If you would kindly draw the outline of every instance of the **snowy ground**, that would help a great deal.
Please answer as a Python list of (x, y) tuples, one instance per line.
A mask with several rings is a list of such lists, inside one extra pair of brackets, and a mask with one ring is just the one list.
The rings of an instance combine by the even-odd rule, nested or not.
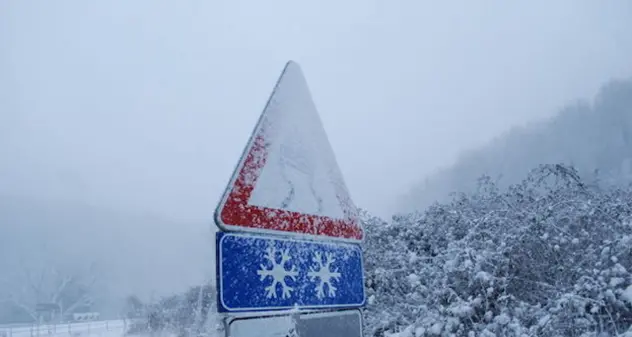
[(85, 337), (89, 336), (112, 337), (120, 337), (124, 335), (128, 327), (131, 322), (124, 320), (110, 320), (106, 321), (78, 322), (44, 325), (0, 325), (0, 337), (30, 337), (61, 336), (80, 336)]

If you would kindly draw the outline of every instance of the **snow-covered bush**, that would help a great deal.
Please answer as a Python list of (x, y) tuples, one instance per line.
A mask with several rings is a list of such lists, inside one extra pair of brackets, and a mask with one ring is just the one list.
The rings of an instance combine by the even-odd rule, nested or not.
[(424, 212), (395, 217), (390, 224), (365, 214), (365, 225), (368, 235), (364, 246), (367, 275), (366, 284), (369, 303), (365, 311), (366, 336), (387, 336), (394, 333), (408, 337), (435, 336), (595, 336), (602, 334), (617, 335), (627, 333), (632, 323), (632, 188), (603, 188), (596, 183), (583, 181), (572, 167), (560, 165), (542, 165), (530, 173), (523, 182), (501, 192), (488, 177), (481, 177), (477, 193), (456, 195), (449, 204), (435, 204)]
[(209, 314), (213, 309), (213, 305), (215, 301), (215, 288), (211, 285), (206, 285), (202, 286), (193, 286), (183, 293), (162, 298), (156, 303), (144, 306), (143, 310), (143, 315), (137, 320), (136, 325), (130, 334), (166, 332), (182, 337), (197, 333), (201, 330), (205, 328)]

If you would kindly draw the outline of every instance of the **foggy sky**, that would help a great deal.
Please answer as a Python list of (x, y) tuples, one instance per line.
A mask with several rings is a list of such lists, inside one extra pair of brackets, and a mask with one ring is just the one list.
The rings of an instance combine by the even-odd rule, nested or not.
[(355, 203), (381, 215), (388, 215), (395, 198), (407, 191), (407, 187), (438, 168), (450, 164), (461, 151), (481, 145), (512, 126), (553, 114), (563, 105), (579, 98), (591, 98), (608, 78), (632, 76), (632, 6), (629, 1), (435, 1), (196, 1), (39, 1), (0, 1), (0, 194), (80, 201), (111, 208), (152, 213), (174, 219), (211, 223), (213, 210), (284, 63), (291, 58), (301, 65)]

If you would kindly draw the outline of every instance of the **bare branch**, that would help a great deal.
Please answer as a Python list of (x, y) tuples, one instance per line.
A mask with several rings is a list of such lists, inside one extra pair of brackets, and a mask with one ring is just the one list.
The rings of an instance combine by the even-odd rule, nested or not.
[(92, 297), (88, 295), (84, 295), (79, 299), (72, 304), (67, 308), (65, 308), (63, 314), (69, 313), (71, 312), (78, 307), (82, 305), (91, 305), (92, 303)]
[(10, 302), (14, 304), (16, 306), (20, 308), (30, 316), (33, 320), (37, 320), (37, 314), (34, 309), (34, 307), (32, 307), (17, 300), (13, 297), (11, 297), (7, 299), (6, 298), (5, 302)]
[(60, 282), (56, 289), (51, 295), (51, 302), (56, 303), (58, 303), (59, 300), (61, 295), (66, 289), (69, 284), (73, 282), (75, 278), (72, 276), (65, 276)]

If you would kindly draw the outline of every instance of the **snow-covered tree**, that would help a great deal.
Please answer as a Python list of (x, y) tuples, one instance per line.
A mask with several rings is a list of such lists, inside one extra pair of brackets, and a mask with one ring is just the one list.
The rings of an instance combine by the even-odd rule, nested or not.
[(144, 316), (140, 324), (136, 329), (144, 329), (152, 332), (165, 331), (175, 333), (181, 337), (187, 336), (192, 333), (195, 334), (205, 329), (208, 325), (214, 323), (209, 321), (209, 317), (216, 300), (216, 292), (215, 287), (209, 284), (199, 286), (192, 286), (186, 292), (162, 298), (156, 303), (148, 304), (144, 310)]

